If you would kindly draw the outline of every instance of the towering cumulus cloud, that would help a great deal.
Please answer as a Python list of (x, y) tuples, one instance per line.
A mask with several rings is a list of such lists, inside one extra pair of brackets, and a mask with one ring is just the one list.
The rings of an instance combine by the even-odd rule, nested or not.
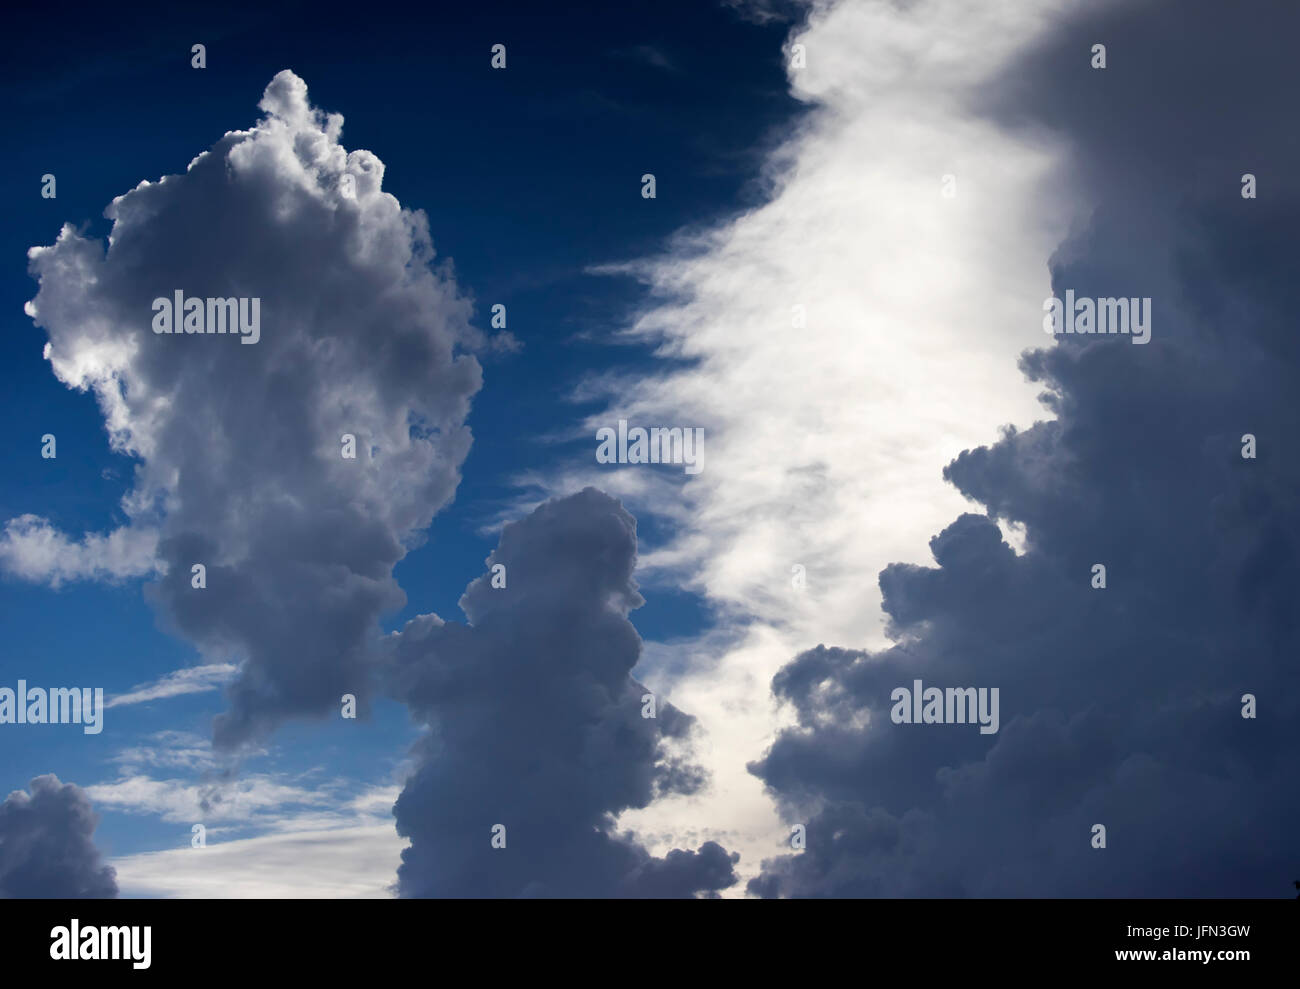
[[(962, 514), (930, 543), (937, 566), (893, 565), (879, 576), (894, 647), (870, 652), (818, 647), (799, 655), (773, 682), (799, 719), (752, 768), (781, 802), (787, 821), (807, 824), (807, 850), (768, 861), (749, 889), (764, 895), (1286, 896), (1298, 862), (1300, 699), (1295, 690), (1300, 579), (1300, 474), (1294, 454), (1300, 427), (1295, 228), (1300, 221), (1300, 151), (1262, 95), (1295, 92), (1300, 72), (1278, 39), (1295, 36), (1296, 14), (1280, 7), (1164, 3), (1070, 23), (1013, 82), (1007, 111), (1066, 121), (1078, 143), (1077, 186), (1094, 212), (1050, 263), (1055, 295), (1152, 297), (1153, 339), (1141, 348), (1122, 338), (1066, 337), (1026, 355), (1021, 366), (1057, 417), (955, 458), (944, 476), (989, 515)], [(928, 686), (1001, 688), (1000, 732), (984, 735), (971, 725), (895, 724), (890, 692), (916, 679)], [(1088, 84), (1058, 69), (1095, 37), (1125, 54), (1117, 72)], [(1027, 551), (1019, 556), (1002, 540), (994, 518), (1024, 524)], [(1164, 43), (1173, 17), (1197, 28), (1174, 47)], [(1257, 174), (1259, 199), (1242, 197), (1242, 172)], [(1238, 66), (1233, 74), (1206, 73), (1207, 61)]]
[(72, 784), (62, 783), (53, 775), (44, 775), (31, 780), (30, 793), (20, 790), (11, 793), (0, 806), (0, 897), (27, 898), (94, 898), (115, 897), (118, 891), (114, 870), (103, 863), (92, 838), (97, 821), (84, 791)]
[[(217, 729), (217, 742), (232, 746), (267, 732), (280, 717), (319, 714), (346, 693), (367, 697), (364, 656), (379, 613), (404, 604), (391, 569), (454, 492), (471, 439), (464, 422), (482, 373), (470, 351), (483, 344), (449, 271), (436, 267), (426, 217), (381, 191), (384, 165), (369, 151), (346, 151), (340, 143), (342, 117), (312, 108), (304, 81), (286, 70), (272, 80), (259, 104), (265, 115), (252, 130), (229, 133), (180, 174), (145, 183), (113, 201), (105, 214), (114, 221), (107, 249), (65, 226), (54, 245), (29, 252), (40, 290), (27, 311), (50, 336), (45, 352), (57, 377), (71, 387), (95, 390), (114, 448), (138, 458), (134, 487), (122, 505), (131, 521), (119, 532), (71, 540), (33, 515), (11, 520), (0, 554), (9, 571), (35, 580), (159, 572), (152, 599), (172, 624), (204, 650), (245, 660)], [(254, 317), (257, 334), (213, 333), (215, 316)], [(179, 295), (202, 306), (191, 321), (184, 305), (172, 314), (171, 334), (155, 300), (174, 301)]]
[(394, 807), (399, 832), (412, 840), (399, 871), (399, 892), (408, 896), (683, 896), (712, 893), (735, 883), (734, 858), (712, 841), (695, 852), (675, 850), (658, 859), (613, 829), (613, 814), (644, 805), (663, 793), (694, 793), (704, 781), (685, 749), (693, 720), (665, 702), (646, 700), (646, 690), (629, 676), (642, 646), (627, 614), (642, 603), (632, 576), (636, 553), (635, 521), (613, 498), (591, 488), (564, 499), (547, 502), (522, 521), (506, 526), (486, 574), (470, 584), (460, 603), (471, 624), (445, 623), (433, 615), (420, 616), (385, 641), (390, 687), (430, 729), (417, 748), (418, 766)]

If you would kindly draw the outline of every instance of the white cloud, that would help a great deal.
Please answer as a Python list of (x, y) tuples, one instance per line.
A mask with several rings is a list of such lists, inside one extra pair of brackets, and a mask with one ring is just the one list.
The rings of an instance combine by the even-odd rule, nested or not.
[(212, 751), (210, 739), (185, 731), (168, 730), (153, 733), (148, 738), (148, 743), (124, 748), (113, 755), (111, 761), (133, 772), (138, 767), (151, 766), (182, 767), (201, 770), (215, 768), (218, 764)]
[[(122, 896), (225, 898), (389, 898), (405, 840), (397, 835), (391, 811), (401, 786), (394, 784), (375, 784), (356, 789), (338, 780), (312, 791), (263, 776), (240, 782), (217, 814), (201, 809), (202, 789), (172, 781), (152, 781), (142, 777), (90, 789), (108, 798), (105, 809), (162, 814), (163, 819), (186, 827), (178, 831), (176, 848), (112, 858)], [(192, 848), (192, 823), (205, 823), (205, 847)], [(254, 828), (261, 833), (229, 841), (221, 838), (235, 828)], [(235, 823), (223, 826), (208, 823), (222, 820)]]
[(237, 665), (229, 663), (218, 663), (194, 667), (170, 673), (153, 682), (135, 686), (127, 693), (110, 698), (104, 706), (110, 708), (178, 696), (210, 691), (229, 681), (238, 671)]
[(24, 514), (6, 522), (0, 541), (0, 568), (28, 581), (44, 581), (56, 588), (65, 582), (88, 579), (115, 580), (152, 575), (161, 569), (156, 559), (158, 533), (150, 528), (121, 528), (106, 535), (88, 534), (78, 541), (71, 540), (52, 526), (48, 519), (31, 514)]
[[(701, 722), (715, 786), (708, 797), (664, 801), (620, 820), (645, 835), (687, 834), (707, 827), (734, 835), (747, 875), (789, 835), (744, 763), (760, 755), (783, 720), (770, 704), (770, 677), (798, 652), (822, 641), (875, 647), (884, 643), (877, 575), (890, 561), (929, 563), (928, 539), (969, 506), (942, 479), (942, 469), (959, 451), (996, 439), (998, 425), (1044, 417), (1033, 389), (1016, 369), (1019, 352), (1047, 343), (1041, 328), (1041, 301), (1051, 294), (1046, 261), (1068, 224), (1064, 150), (1037, 133), (1008, 131), (971, 107), (1034, 44), (1073, 0), (926, 0), (906, 5), (864, 1), (816, 4), (807, 25), (789, 39), (806, 47), (807, 68), (790, 70), (792, 91), (812, 109), (770, 163), (771, 201), (716, 229), (681, 238), (663, 258), (624, 267), (650, 284), (656, 303), (639, 317), (632, 334), (689, 363), (658, 374), (604, 380), (608, 407), (585, 422), (586, 436), (622, 417), (634, 424), (706, 427), (705, 471), (690, 480), (655, 468), (600, 469), (592, 462), (551, 485), (566, 490), (590, 482), (625, 497), (635, 513), (666, 515), (677, 535), (644, 554), (638, 571), (652, 596), (655, 582), (699, 590), (722, 617), (710, 634), (692, 647), (694, 663), (660, 664), (651, 649), (637, 672)], [(792, 587), (793, 566), (806, 567), (806, 590)], [(955, 176), (955, 198), (942, 196), (943, 176)], [(806, 327), (794, 326), (794, 306), (805, 307)]]
[(141, 814), (155, 814), (170, 822), (191, 824), (212, 821), (236, 821), (265, 823), (267, 817), (283, 813), (285, 808), (297, 806), (338, 807), (341, 799), (336, 786), (305, 787), (280, 782), (274, 777), (264, 774), (252, 774), (233, 780), (195, 783), (177, 779), (157, 779), (138, 773), (111, 782), (89, 785), (85, 790), (99, 810)]
[(391, 822), (351, 826), (287, 831), (227, 842), (210, 842), (203, 848), (184, 847), (111, 859), (122, 895), (183, 898), (388, 898), (404, 844)]

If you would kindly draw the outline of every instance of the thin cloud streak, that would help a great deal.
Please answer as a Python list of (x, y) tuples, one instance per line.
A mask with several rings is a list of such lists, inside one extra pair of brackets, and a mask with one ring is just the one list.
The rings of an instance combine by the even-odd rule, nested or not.
[[(929, 537), (968, 505), (943, 479), (943, 467), (963, 450), (991, 440), (1004, 423), (1030, 424), (1044, 415), (1016, 362), (1023, 349), (1043, 345), (1040, 302), (1051, 292), (1046, 260), (1067, 229), (1070, 212), (1064, 148), (1044, 133), (1012, 130), (971, 112), (971, 95), (1001, 76), (1076, 5), (1068, 0), (967, 4), (933, 0), (900, 8), (893, 3), (818, 3), (787, 43), (787, 65), (800, 44), (807, 66), (789, 69), (792, 92), (811, 109), (768, 164), (771, 200), (719, 228), (682, 235), (664, 257), (609, 268), (644, 280), (654, 301), (628, 331), (672, 363), (662, 373), (588, 382), (582, 395), (605, 393), (606, 408), (583, 423), (586, 436), (618, 420), (705, 427), (707, 456), (704, 472), (693, 478), (651, 477), (653, 466), (602, 470), (590, 461), (549, 482), (553, 492), (592, 482), (625, 499), (637, 517), (661, 516), (675, 535), (643, 553), (637, 572), (651, 596), (657, 583), (697, 591), (718, 617), (689, 664), (636, 669), (644, 683), (698, 716), (713, 757), (704, 761), (715, 783), (709, 794), (667, 800), (619, 818), (640, 835), (687, 834), (704, 826), (740, 835), (741, 872), (754, 868), (789, 836), (745, 763), (760, 756), (789, 716), (775, 709), (770, 679), (793, 655), (822, 641), (884, 645), (878, 574), (890, 562), (927, 563)], [(795, 567), (803, 567), (804, 588), (795, 588)]]
[(216, 689), (233, 678), (238, 673), (238, 664), (218, 663), (195, 667), (170, 673), (155, 681), (133, 687), (130, 692), (110, 698), (105, 704), (106, 709), (179, 696), (207, 692)]

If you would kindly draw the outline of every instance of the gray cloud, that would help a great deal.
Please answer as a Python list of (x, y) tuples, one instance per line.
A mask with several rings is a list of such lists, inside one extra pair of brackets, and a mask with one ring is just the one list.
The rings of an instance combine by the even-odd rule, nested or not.
[[(416, 749), (417, 767), (394, 807), (399, 833), (411, 839), (398, 875), (398, 891), (405, 896), (681, 896), (713, 893), (736, 882), (732, 856), (714, 842), (656, 859), (630, 837), (614, 832), (613, 816), (667, 794), (695, 792), (705, 781), (687, 751), (693, 719), (659, 698), (655, 718), (642, 718), (644, 688), (630, 676), (642, 644), (627, 614), (643, 602), (632, 577), (636, 550), (635, 521), (614, 499), (592, 488), (545, 503), (523, 520), (506, 526), (485, 575), (470, 584), (460, 602), (470, 624), (446, 623), (432, 615), (420, 616), (385, 641), (389, 688), (429, 730)], [(505, 565), (506, 588), (491, 587), (491, 567)], [(506, 827), (506, 849), (491, 848), (492, 827)]]
[(111, 898), (119, 893), (113, 868), (104, 864), (91, 837), (98, 821), (84, 792), (72, 783), (61, 783), (57, 777), (49, 773), (31, 780), (29, 793), (20, 789), (11, 793), (0, 806), (0, 898)]
[[(801, 654), (774, 679), (773, 688), (799, 718), (751, 768), (778, 799), (788, 820), (808, 823), (807, 851), (768, 860), (750, 892), (788, 896), (1281, 896), (1297, 866), (1295, 762), (1300, 754), (1300, 701), (1294, 692), (1300, 557), (1300, 472), (1291, 453), (1299, 429), (1294, 231), (1300, 221), (1300, 148), (1276, 127), (1280, 95), (1295, 91), (1300, 69), (1261, 40), (1294, 35), (1297, 14), (1277, 6), (1196, 4), (1105, 10), (1068, 25), (1003, 93), (1003, 112), (1067, 131), (1076, 139), (1078, 190), (1091, 213), (1050, 261), (1055, 294), (1153, 297), (1153, 341), (1143, 348), (1115, 338), (1065, 337), (1021, 360), (1055, 418), (960, 455), (944, 475), (995, 518), (1025, 525), (1026, 553), (1015, 555), (989, 516), (964, 514), (931, 542), (937, 567), (894, 564), (879, 576), (894, 647), (872, 652), (819, 647)], [(984, 737), (972, 726), (893, 725), (889, 691), (916, 678), (931, 686), (1000, 687), (1002, 731)], [(1105, 41), (1118, 75), (1088, 74), (1086, 48)], [(1241, 199), (1240, 175), (1261, 175), (1260, 200)], [(1164, 41), (1172, 17), (1189, 31), (1176, 47)], [(1242, 434), (1258, 437), (1259, 459), (1241, 458)], [(1089, 586), (1094, 562), (1108, 566), (1106, 590)], [(1258, 718), (1242, 718), (1242, 695), (1257, 697)], [(1091, 828), (1107, 826), (1107, 848), (1091, 848)]]
[[(97, 395), (114, 448), (138, 458), (134, 488), (122, 502), (130, 524), (108, 537), (68, 540), (35, 516), (11, 522), (0, 555), (12, 573), (50, 582), (97, 574), (165, 573), (145, 590), (167, 623), (217, 661), (244, 660), (215, 733), (218, 744), (231, 747), (266, 735), (281, 718), (322, 715), (349, 692), (368, 703), (367, 653), (380, 614), (405, 604), (391, 571), (453, 493), (472, 438), (464, 422), (482, 373), (472, 353), (487, 343), (469, 323), (470, 307), (446, 266), (436, 266), (426, 218), (381, 190), (384, 165), (374, 154), (340, 145), (342, 118), (310, 107), (305, 82), (286, 70), (272, 79), (259, 106), (266, 115), (250, 130), (229, 133), (180, 174), (141, 184), (113, 201), (105, 214), (114, 221), (107, 249), (66, 226), (53, 246), (32, 249), (30, 265), (41, 287), (28, 312), (48, 332), (47, 357), (60, 381)], [(151, 302), (178, 290), (190, 297), (261, 298), (261, 338), (253, 346), (223, 335), (155, 335)], [(206, 590), (191, 588), (191, 566), (206, 566)], [(341, 435), (356, 436), (357, 459), (343, 459)], [(153, 565), (139, 557), (157, 545)]]

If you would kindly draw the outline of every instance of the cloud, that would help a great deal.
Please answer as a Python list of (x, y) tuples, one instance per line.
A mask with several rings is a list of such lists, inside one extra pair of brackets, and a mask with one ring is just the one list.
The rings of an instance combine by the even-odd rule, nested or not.
[[(122, 749), (113, 755), (110, 760), (122, 767), (133, 769), (148, 766), (159, 766), (197, 768), (203, 770), (218, 770), (220, 762), (213, 752), (210, 739), (201, 737), (191, 732), (168, 730), (153, 733), (147, 737), (147, 743)], [(252, 754), (244, 751), (243, 756)]]
[[(808, 107), (766, 163), (767, 200), (722, 224), (681, 233), (661, 257), (617, 267), (644, 280), (652, 300), (631, 328), (630, 339), (655, 346), (664, 363), (591, 382), (577, 397), (603, 400), (604, 409), (585, 420), (585, 462), (550, 480), (551, 494), (594, 484), (624, 499), (637, 517), (672, 535), (647, 547), (637, 575), (649, 589), (661, 584), (699, 593), (715, 622), (702, 642), (682, 649), (697, 660), (674, 670), (646, 664), (637, 673), (698, 717), (715, 755), (706, 762), (716, 784), (703, 814), (696, 805), (667, 800), (619, 821), (641, 833), (687, 833), (703, 816), (723, 832), (743, 834), (742, 862), (756, 861), (786, 832), (745, 762), (759, 757), (785, 719), (770, 700), (770, 679), (791, 656), (821, 641), (885, 645), (876, 574), (891, 561), (925, 562), (925, 541), (966, 505), (941, 479), (943, 465), (1008, 422), (1028, 425), (1040, 413), (1033, 388), (1015, 369), (1018, 353), (1043, 341), (1041, 302), (1051, 290), (1045, 260), (1066, 231), (1071, 202), (1066, 141), (1046, 129), (972, 110), (987, 88), (1040, 46), (1072, 2), (887, 2), (811, 3), (785, 46), (804, 45), (807, 66), (788, 69), (791, 93)], [(707, 455), (703, 472), (692, 478), (650, 467), (603, 468), (594, 462), (595, 430), (622, 418), (631, 424), (704, 427)], [(944, 197), (944, 176), (953, 176), (955, 197)], [(793, 586), (796, 566), (803, 568), (803, 588)]]
[(189, 898), (319, 898), (323, 899), (386, 898), (403, 843), (394, 832), (391, 821), (347, 826), (292, 830), (231, 841), (209, 842), (204, 848), (192, 848), (184, 834), (184, 847), (121, 857), (113, 861), (124, 893), (134, 896)]
[[(1243, 10), (1201, 2), (1088, 11), (985, 96), (1007, 117), (1068, 127), (1078, 156), (1072, 170), (1089, 209), (1050, 261), (1055, 295), (1152, 297), (1152, 340), (1140, 348), (1121, 338), (1065, 337), (1026, 354), (1020, 366), (1055, 417), (956, 456), (943, 476), (989, 514), (962, 513), (932, 540), (933, 565), (893, 564), (879, 575), (893, 645), (880, 649), (805, 650), (773, 679), (773, 689), (797, 720), (751, 768), (781, 803), (787, 822), (807, 822), (807, 849), (766, 861), (750, 892), (784, 896), (984, 896), (1226, 897), (1283, 895), (1295, 874), (1300, 705), (1294, 690), (1300, 580), (1300, 470), (1290, 452), (1300, 428), (1294, 232), (1300, 220), (1300, 150), (1276, 127), (1277, 103), (1261, 95), (1294, 92), (1300, 71), (1276, 42), (1258, 43), (1295, 34), (1297, 15), (1275, 6)], [(971, 726), (894, 725), (889, 691), (912, 683), (1000, 688), (1001, 731), (987, 737)], [(1106, 39), (1120, 74), (1089, 76), (1079, 39)], [(1247, 169), (1269, 177), (1260, 200), (1242, 199), (1240, 178)], [(996, 522), (1023, 525), (1024, 554), (1013, 553)], [(1173, 49), (1162, 40), (1171, 16), (1190, 26), (1188, 36)], [(1229, 75), (1205, 72), (1206, 54), (1238, 68)], [(1257, 436), (1259, 456), (1242, 459), (1242, 435)], [(1091, 845), (1096, 823), (1108, 830), (1105, 849)], [(1091, 586), (1096, 563), (1106, 566), (1106, 588)], [(1258, 716), (1243, 717), (1250, 694)]]
[(127, 693), (110, 698), (104, 705), (109, 708), (210, 691), (227, 682), (234, 677), (239, 668), (234, 664), (219, 663), (194, 667), (170, 673), (151, 683), (138, 685)]
[(0, 568), (20, 578), (35, 582), (44, 581), (57, 588), (66, 582), (86, 579), (115, 580), (154, 575), (159, 569), (156, 561), (157, 533), (151, 530), (119, 529), (106, 535), (88, 534), (75, 543), (52, 526), (48, 519), (30, 513), (6, 521), (0, 541)]
[[(567, 498), (548, 502), (521, 521), (505, 526), (487, 573), (470, 584), (459, 603), (470, 624), (448, 623), (431, 614), (414, 619), (385, 642), (388, 687), (429, 730), (417, 745), (417, 763), (394, 808), (399, 834), (411, 840), (397, 875), (403, 896), (682, 896), (710, 894), (734, 884), (733, 857), (714, 841), (658, 859), (613, 827), (613, 815), (670, 793), (694, 794), (705, 782), (687, 751), (693, 720), (660, 697), (654, 717), (643, 717), (645, 689), (629, 676), (642, 644), (627, 614), (643, 603), (632, 577), (636, 550), (635, 521), (613, 498), (591, 488)], [(503, 565), (506, 587), (492, 587), (492, 568)], [(495, 825), (504, 825), (505, 848), (491, 846)]]
[[(86, 788), (103, 809), (133, 815), (154, 815), (175, 828), (174, 847), (113, 858), (123, 896), (232, 898), (293, 897), (325, 898), (388, 897), (404, 842), (395, 831), (391, 809), (401, 787), (393, 783), (368, 784), (346, 779), (329, 779), (311, 784), (319, 769), (297, 774), (255, 773), (240, 779), (217, 778), (221, 771), (206, 740), (184, 732), (160, 732), (149, 738), (152, 744), (124, 750), (113, 758), (125, 767), (120, 779)], [(145, 766), (168, 766), (203, 770), (204, 780), (155, 779), (140, 770)], [(205, 845), (194, 848), (192, 825), (203, 824)]]
[(31, 780), (29, 793), (20, 789), (11, 793), (0, 806), (0, 898), (109, 898), (117, 896), (118, 889), (113, 868), (104, 864), (92, 839), (97, 820), (85, 792), (71, 783), (61, 783), (57, 777), (49, 773)]
[[(240, 654), (244, 661), (214, 735), (227, 748), (263, 738), (283, 718), (321, 716), (349, 692), (366, 704), (369, 691), (365, 652), (381, 614), (405, 604), (391, 571), (453, 493), (472, 438), (464, 422), (482, 373), (473, 353), (492, 346), (469, 322), (470, 307), (446, 264), (437, 264), (424, 213), (408, 210), (381, 188), (385, 166), (373, 153), (341, 146), (342, 117), (312, 108), (304, 81), (286, 70), (273, 78), (259, 105), (266, 115), (250, 130), (230, 132), (180, 174), (141, 184), (111, 202), (109, 249), (65, 225), (54, 245), (30, 250), (30, 269), (41, 285), (27, 312), (49, 334), (46, 356), (60, 381), (97, 397), (113, 449), (137, 458), (134, 486), (122, 503), (130, 523), (115, 532), (71, 540), (29, 515), (8, 523), (0, 561), (21, 578), (50, 580), (146, 574), (154, 565), (166, 575), (145, 590), (168, 623), (207, 653)], [(260, 299), (260, 336), (255, 345), (228, 335), (154, 334), (152, 301), (180, 290), (188, 297)], [(206, 589), (192, 587), (193, 565), (206, 566)], [(356, 459), (343, 458), (343, 434), (355, 436)]]
[(265, 774), (249, 774), (239, 779), (221, 780), (193, 783), (178, 779), (157, 779), (135, 772), (111, 782), (87, 786), (86, 793), (103, 809), (136, 814), (155, 814), (170, 822), (190, 824), (211, 821), (256, 821), (260, 823), (292, 806), (336, 807), (339, 797), (334, 788), (327, 786), (309, 788), (279, 781), (276, 777)]

